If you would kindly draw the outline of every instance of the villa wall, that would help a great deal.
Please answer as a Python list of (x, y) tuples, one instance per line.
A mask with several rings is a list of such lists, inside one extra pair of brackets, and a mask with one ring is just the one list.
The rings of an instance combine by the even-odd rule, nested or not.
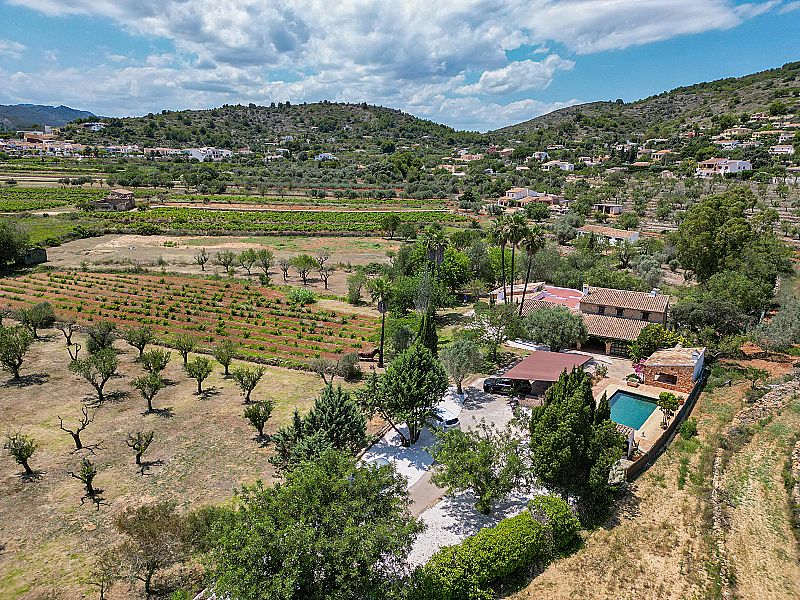
[[(688, 394), (694, 389), (694, 368), (688, 367), (648, 366), (644, 363), (642, 372), (645, 384), (664, 388), (669, 390), (682, 392)], [(657, 379), (660, 374), (676, 377), (676, 384), (671, 384)]]

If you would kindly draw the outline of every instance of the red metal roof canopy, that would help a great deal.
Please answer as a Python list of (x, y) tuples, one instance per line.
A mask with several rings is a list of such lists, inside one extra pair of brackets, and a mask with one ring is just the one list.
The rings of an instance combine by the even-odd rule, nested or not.
[(575, 367), (581, 367), (591, 360), (592, 356), (544, 351), (537, 350), (524, 359), (502, 376), (506, 378), (519, 380), (540, 381), (552, 382), (556, 381), (564, 370), (570, 371)]

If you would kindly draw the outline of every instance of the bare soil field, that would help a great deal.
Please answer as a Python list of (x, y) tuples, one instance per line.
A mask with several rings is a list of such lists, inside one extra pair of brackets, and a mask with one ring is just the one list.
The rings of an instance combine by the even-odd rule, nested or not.
[[(677, 437), (667, 451), (633, 484), (606, 525), (584, 535), (585, 546), (573, 555), (554, 563), (510, 599), (546, 598), (550, 600), (584, 599), (635, 600), (721, 599), (719, 564), (713, 546), (710, 494), (711, 468), (721, 432), (743, 405), (743, 395), (750, 384), (715, 389), (702, 395), (692, 414), (698, 421), (699, 437), (687, 442)], [(732, 503), (726, 541), (732, 567), (734, 596), (741, 600), (790, 600), (800, 597), (800, 566), (797, 542), (793, 534), (783, 472), (793, 440), (800, 432), (800, 403), (795, 399), (788, 409), (758, 428), (750, 442), (731, 456), (726, 472), (726, 491)], [(787, 372), (786, 364), (773, 370)]]
[[(90, 266), (122, 267), (136, 265), (155, 271), (163, 270), (179, 273), (202, 274), (201, 268), (194, 262), (194, 256), (203, 246), (213, 259), (206, 267), (206, 273), (221, 272), (221, 268), (212, 264), (215, 253), (225, 250), (240, 252), (247, 248), (266, 248), (273, 252), (276, 260), (306, 253), (314, 256), (323, 249), (331, 254), (328, 264), (338, 267), (329, 280), (329, 293), (339, 295), (347, 294), (347, 278), (351, 266), (362, 265), (372, 262), (389, 262), (386, 252), (398, 250), (400, 241), (375, 237), (275, 236), (251, 237), (189, 237), (167, 236), (107, 235), (78, 240), (48, 249), (48, 265), (60, 268), (78, 268), (84, 263)], [(323, 283), (312, 271), (309, 288), (318, 291), (324, 291)], [(276, 263), (270, 274), (273, 283), (284, 284), (281, 272)], [(290, 269), (288, 284), (298, 286), (303, 284), (294, 269)], [(246, 278), (245, 272), (239, 268), (237, 277)], [(255, 272), (250, 278), (257, 281)]]
[[(146, 404), (129, 382), (143, 372), (133, 359), (137, 351), (118, 341), (117, 348), (121, 351), (119, 375), (106, 386), (115, 395), (97, 408), (95, 419), (81, 435), (89, 450), (75, 451), (71, 436), (58, 428), (60, 415), (66, 427), (75, 427), (83, 403), (94, 403), (95, 397), (88, 383), (68, 371), (69, 357), (60, 331), (47, 329), (29, 351), (22, 368), (22, 382), (12, 382), (6, 373), (0, 374), (0, 413), (1, 433), (21, 431), (35, 438), (38, 447), (30, 462), (37, 475), (30, 479), (22, 478), (22, 470), (4, 450), (0, 457), (0, 597), (4, 600), (49, 598), (70, 599), (96, 597), (84, 580), (91, 563), (101, 550), (119, 541), (111, 521), (126, 508), (160, 498), (170, 498), (186, 509), (227, 501), (238, 486), (261, 479), (270, 482), (276, 474), (268, 461), (272, 448), (255, 439), (255, 431), (243, 417), (242, 397), (233, 380), (224, 379), (219, 364), (204, 385), (207, 394), (196, 396), (196, 383), (183, 373), (181, 357), (175, 353), (164, 374), (171, 383), (154, 398), (157, 414), (145, 414)], [(288, 422), (295, 408), (305, 412), (324, 386), (317, 374), (270, 367), (252, 395), (254, 399), (273, 398), (276, 407), (265, 431), (270, 434)], [(98, 507), (88, 500), (81, 505), (82, 484), (68, 475), (86, 455), (99, 467), (95, 486), (102, 489), (103, 502)], [(141, 475), (135, 466), (133, 454), (126, 444), (126, 435), (138, 430), (155, 431), (155, 439), (144, 458), (149, 464)], [(115, 587), (113, 599), (140, 597), (123, 583)]]

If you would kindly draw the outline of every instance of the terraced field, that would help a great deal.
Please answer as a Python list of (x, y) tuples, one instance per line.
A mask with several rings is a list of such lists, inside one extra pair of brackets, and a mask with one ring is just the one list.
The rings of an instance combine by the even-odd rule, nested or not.
[(166, 346), (176, 334), (188, 333), (196, 337), (200, 346), (207, 348), (227, 338), (241, 345), (241, 358), (286, 366), (301, 366), (318, 357), (330, 357), (358, 350), (368, 345), (375, 335), (378, 320), (369, 316), (350, 314), (293, 305), (279, 291), (238, 282), (191, 277), (93, 273), (66, 271), (34, 274), (1, 280), (0, 285), (0, 309), (14, 309), (44, 301), (51, 302), (58, 317), (86, 324), (96, 321), (112, 321), (121, 329), (148, 325)]

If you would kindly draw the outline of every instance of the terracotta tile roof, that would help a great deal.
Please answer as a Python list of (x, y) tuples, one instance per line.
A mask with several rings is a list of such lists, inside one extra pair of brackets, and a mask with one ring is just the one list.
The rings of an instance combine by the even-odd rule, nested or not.
[(705, 352), (705, 348), (701, 347), (677, 347), (658, 350), (651, 355), (644, 363), (649, 366), (695, 366), (701, 355)]
[(666, 313), (670, 298), (666, 295), (649, 292), (640, 292), (597, 287), (591, 287), (580, 303), (629, 309), (660, 313)]
[(555, 306), (565, 306), (574, 312), (577, 311), (580, 300), (583, 294), (580, 290), (544, 285), (539, 289), (529, 293), (522, 307), (522, 316), (527, 315), (536, 310), (544, 308), (551, 308)]
[(650, 323), (643, 321), (603, 315), (587, 314), (583, 314), (583, 318), (586, 325), (589, 336), (616, 340), (631, 341), (635, 340), (638, 336), (642, 329)]

